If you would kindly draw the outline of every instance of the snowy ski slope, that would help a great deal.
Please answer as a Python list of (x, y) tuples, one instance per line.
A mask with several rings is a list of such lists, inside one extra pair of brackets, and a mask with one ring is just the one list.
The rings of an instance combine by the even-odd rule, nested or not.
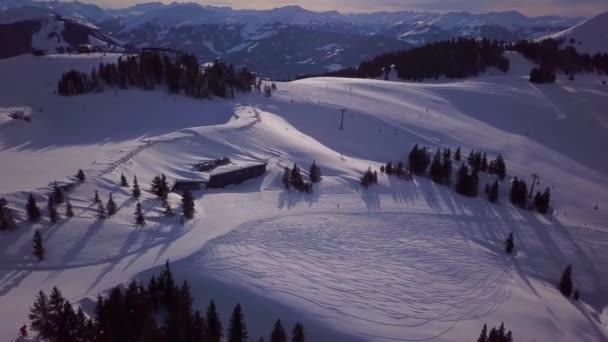
[[(51, 181), (65, 179), (81, 167), (89, 178), (69, 194), (77, 216), (52, 226), (46, 219), (35, 225), (21, 223), (17, 231), (1, 234), (0, 291), (0, 335), (4, 341), (15, 338), (37, 291), (59, 286), (70, 299), (88, 308), (96, 294), (134, 277), (145, 277), (170, 258), (177, 277), (191, 281), (196, 305), (203, 307), (214, 297), (225, 320), (236, 301), (243, 305), (251, 338), (266, 335), (279, 316), (290, 327), (298, 320), (304, 323), (310, 341), (474, 341), (484, 323), (496, 325), (503, 321), (519, 341), (604, 341), (608, 339), (608, 210), (608, 161), (603, 158), (608, 141), (608, 89), (597, 75), (578, 76), (575, 82), (561, 77), (555, 85), (531, 85), (525, 78), (531, 66), (517, 54), (509, 54), (513, 68), (507, 75), (493, 74), (470, 80), (429, 83), (414, 83), (340, 79), (313, 79), (280, 84), (271, 99), (255, 92), (230, 100), (198, 101), (162, 93), (131, 90), (65, 98), (53, 94), (60, 73), (72, 67), (87, 71), (101, 60), (113, 60), (117, 55), (18, 57), (0, 62), (0, 192), (21, 218), (28, 191), (35, 192), (42, 209)], [(500, 186), (500, 205), (492, 205), (482, 198), (468, 199), (418, 176), (411, 183), (381, 175), (379, 185), (363, 191), (357, 182), (363, 171), (391, 160), (404, 159), (415, 142), (434, 148), (462, 146), (465, 157), (471, 149), (482, 149), (493, 156), (501, 152), (507, 163), (508, 177)], [(161, 216), (160, 202), (144, 190), (141, 201), (148, 224), (142, 229), (132, 226), (135, 203), (128, 188), (119, 188), (119, 175), (136, 176), (145, 190), (153, 176), (164, 172), (170, 180), (194, 177), (193, 163), (226, 156), (236, 160), (268, 160), (268, 174), (237, 186), (195, 193), (197, 217), (185, 225)], [(540, 174), (540, 188), (552, 187), (553, 214), (544, 216), (514, 208), (508, 201), (509, 177), (518, 176), (529, 181), (531, 172)], [(321, 167), (324, 179), (310, 196), (286, 191), (281, 186), (282, 169), (296, 162), (305, 171), (314, 159)], [(566, 301), (554, 287), (564, 267), (573, 263), (575, 284), (581, 291), (581, 303)], [(96, 188), (104, 201), (111, 191), (120, 208), (117, 216), (97, 221), (92, 199)], [(29, 252), (33, 230), (41, 229), (49, 258), (37, 264)], [(516, 255), (510, 257), (503, 254), (503, 240), (512, 231), (516, 239)], [(33, 123), (10, 119), (6, 114), (15, 108), (32, 113)], [(341, 110), (346, 109), (344, 131), (338, 130)], [(181, 196), (171, 193), (169, 200), (177, 208)]]

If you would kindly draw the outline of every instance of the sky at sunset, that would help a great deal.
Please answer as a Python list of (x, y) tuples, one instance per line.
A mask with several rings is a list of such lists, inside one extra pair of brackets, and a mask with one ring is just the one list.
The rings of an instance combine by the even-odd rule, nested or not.
[[(314, 0), (300, 1), (278, 0), (207, 0), (203, 1), (195, 0), (189, 1), (208, 5), (221, 6), (229, 6), (235, 8), (269, 9), (289, 5), (299, 5), (307, 9), (320, 11), (331, 10), (337, 10), (344, 13), (351, 12), (360, 12), (414, 10), (443, 12), (448, 11), (460, 11), (481, 12), (494, 11), (517, 10), (527, 15), (550, 15), (554, 14), (572, 16), (591, 16), (608, 11), (608, 0), (515, 0), (511, 1), (499, 0)], [(150, 2), (154, 0), (83, 0), (83, 1), (97, 4), (103, 7), (110, 7), (114, 8), (127, 7), (137, 3)], [(161, 1), (167, 3), (172, 1)]]

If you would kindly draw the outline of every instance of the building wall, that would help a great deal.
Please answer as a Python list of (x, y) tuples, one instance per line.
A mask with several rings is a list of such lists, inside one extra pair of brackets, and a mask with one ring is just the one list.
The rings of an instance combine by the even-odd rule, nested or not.
[(239, 184), (249, 179), (261, 176), (266, 172), (266, 164), (261, 164), (232, 171), (220, 174), (213, 175), (211, 176), (207, 185), (208, 188), (221, 188), (233, 184)]

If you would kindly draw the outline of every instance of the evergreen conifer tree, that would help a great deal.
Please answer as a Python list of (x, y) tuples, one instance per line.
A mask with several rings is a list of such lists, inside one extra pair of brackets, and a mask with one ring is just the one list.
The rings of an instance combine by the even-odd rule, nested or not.
[(164, 210), (164, 215), (167, 217), (172, 217), (176, 214), (175, 213), (169, 202), (167, 197), (163, 197), (165, 198), (162, 198), (162, 206)]
[(287, 336), (280, 319), (276, 321), (274, 328), (271, 335), (270, 342), (287, 342)]
[(83, 169), (79, 169), (76, 175), (77, 180), (81, 182), (85, 181), (86, 177), (83, 171), (81, 170)]
[(290, 170), (288, 167), (285, 167), (282, 179), (282, 182), (285, 188), (288, 190), (290, 189), (290, 182), (291, 184), (290, 175), (291, 171)]
[(112, 216), (117, 213), (118, 209), (117, 205), (113, 199), (113, 196), (111, 192), (109, 195), (109, 196), (106, 207), (107, 207), (107, 212), (109, 216)]
[(220, 342), (223, 335), (223, 331), (221, 322), (217, 313), (215, 304), (212, 299), (207, 309), (206, 318), (209, 338), (211, 342)]
[(488, 198), (491, 203), (497, 203), (498, 199), (498, 194), (499, 188), (497, 179), (490, 188), (488, 195)]
[(32, 193), (30, 193), (28, 199), (26, 206), (26, 210), (29, 222), (36, 222), (40, 220), (41, 216), (41, 214), (36, 202), (36, 201)]
[(292, 334), (291, 342), (304, 342), (305, 340), (305, 334), (303, 325), (299, 322), (297, 322), (294, 327)]
[(514, 247), (514, 242), (513, 233), (510, 233), (508, 237), (505, 241), (505, 250), (507, 253), (508, 254), (512, 254)]
[(101, 203), (101, 201), (99, 195), (98, 190), (95, 190), (93, 202), (95, 204)]
[(49, 318), (49, 308), (48, 297), (43, 291), (39, 291), (36, 297), (34, 304), (30, 310), (28, 315), (30, 322), (30, 326), (32, 330), (37, 333), (40, 337), (45, 339), (50, 337), (50, 330), (51, 330)]
[(43, 245), (43, 242), (41, 234), (39, 230), (36, 230), (33, 237), (33, 253), (39, 261), (41, 261), (45, 259), (45, 249)]
[(123, 173), (121, 173), (120, 182), (121, 186), (124, 187), (129, 187), (129, 185), (127, 179)]
[(8, 204), (5, 198), (0, 198), (0, 230), (6, 231), (7, 230), (14, 230), (16, 227), (16, 223), (14, 219), (11, 211), (8, 207)]
[(321, 181), (321, 171), (319, 167), (317, 166), (316, 161), (313, 160), (313, 162), (310, 168), (310, 173), (309, 171), (310, 177), (310, 179), (312, 183), (317, 183)]
[(145, 220), (141, 206), (142, 205), (138, 202), (136, 206), (135, 217), (135, 223), (136, 225), (141, 227), (145, 226)]
[(564, 271), (563, 273), (558, 287), (560, 292), (566, 297), (570, 297), (572, 293), (573, 289), (572, 272), (572, 265), (568, 265)]
[(479, 337), (477, 340), (477, 342), (488, 342), (488, 337), (487, 326), (485, 323), (484, 325), (481, 332)]
[(57, 223), (59, 220), (59, 215), (57, 210), (55, 206), (55, 202), (54, 201), (53, 196), (49, 196), (47, 206), (47, 208), (49, 212), (49, 217), (51, 222), (53, 223)]
[(456, 151), (455, 154), (454, 159), (457, 161), (461, 161), (461, 150), (460, 146), (459, 146)]
[(134, 176), (133, 182), (132, 193), (132, 197), (138, 199), (139, 199), (141, 195), (141, 191), (138, 184), (137, 176)]
[(440, 150), (438, 148), (437, 150), (430, 168), (430, 176), (432, 181), (436, 183), (442, 183), (443, 181), (443, 166), (441, 160)]
[(62, 189), (58, 186), (57, 182), (55, 182), (53, 186), (53, 189), (52, 196), (54, 204), (58, 205), (63, 203), (65, 201), (65, 197)]
[(66, 217), (71, 218), (75, 215), (74, 214), (72, 206), (70, 201), (69, 198), (66, 198), (66, 214), (65, 212)]
[(196, 211), (195, 208), (194, 197), (192, 193), (188, 190), (186, 190), (183, 195), (182, 200), (182, 211), (186, 219), (193, 219)]
[(105, 219), (106, 217), (106, 210), (104, 206), (103, 202), (99, 201), (98, 203), (97, 214), (97, 218), (101, 220)]
[(248, 335), (243, 313), (240, 304), (237, 304), (234, 309), (229, 323), (229, 327), (227, 332), (228, 338), (228, 342), (247, 342)]

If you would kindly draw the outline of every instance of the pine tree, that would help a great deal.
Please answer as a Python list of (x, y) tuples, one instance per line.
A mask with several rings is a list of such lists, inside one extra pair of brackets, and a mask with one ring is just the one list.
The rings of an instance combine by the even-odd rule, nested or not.
[(217, 313), (215, 304), (212, 299), (207, 310), (206, 317), (209, 339), (212, 342), (220, 342), (223, 335), (223, 331), (221, 322)]
[(573, 288), (572, 273), (572, 265), (568, 265), (564, 271), (561, 278), (559, 285), (559, 290), (564, 296), (569, 297), (571, 296)]
[(457, 175), (456, 192), (463, 195), (467, 195), (468, 194), (469, 184), (468, 186), (469, 180), (468, 167), (463, 163), (462, 163)]
[(107, 212), (109, 216), (112, 216), (117, 213), (118, 209), (117, 204), (114, 202), (112, 193), (110, 193), (109, 196), (106, 207), (107, 207)]
[(104, 206), (103, 202), (99, 201), (98, 203), (97, 218), (101, 220), (105, 219), (106, 217), (106, 210)]
[(430, 176), (432, 181), (436, 183), (442, 183), (443, 179), (443, 166), (441, 160), (440, 151), (438, 148), (437, 150), (430, 168)]
[(208, 333), (207, 326), (205, 320), (201, 315), (199, 310), (196, 310), (194, 315), (193, 322), (192, 333), (194, 342), (203, 342), (208, 340)]
[(135, 217), (135, 223), (137, 226), (144, 227), (145, 225), (145, 220), (141, 206), (142, 205), (138, 202), (136, 206)]
[(57, 223), (59, 220), (59, 215), (57, 209), (56, 209), (54, 200), (52, 196), (49, 196), (47, 206), (47, 208), (49, 212), (49, 217), (52, 223)]
[(86, 178), (85, 174), (84, 173), (81, 169), (79, 169), (76, 175), (77, 180), (81, 182), (84, 182)]
[(498, 182), (497, 179), (491, 187), (490, 187), (488, 195), (488, 198), (491, 203), (497, 203), (498, 199), (498, 194), (499, 189)]
[(501, 181), (505, 179), (506, 175), (506, 166), (504, 161), (501, 155), (498, 155), (496, 159), (490, 163), (489, 170), (489, 172), (498, 176), (498, 177)]
[(320, 168), (316, 165), (316, 161), (313, 160), (313, 162), (310, 168), (310, 172), (309, 173), (310, 175), (310, 179), (312, 183), (317, 183), (321, 181), (321, 172)]
[(14, 230), (16, 227), (16, 223), (14, 219), (11, 211), (8, 207), (8, 206), (7, 202), (5, 198), (0, 198), (0, 230), (6, 231), (7, 230)]
[(29, 337), (28, 336), (27, 325), (23, 324), (19, 330), (19, 333), (20, 337), (25, 338)]
[(58, 186), (57, 182), (55, 182), (53, 186), (53, 189), (52, 196), (54, 204), (58, 205), (63, 203), (65, 201), (65, 197), (62, 189)]
[(287, 342), (287, 336), (283, 327), (280, 319), (276, 321), (274, 328), (271, 335), (270, 342)]
[(98, 190), (95, 190), (93, 202), (95, 204), (101, 203), (100, 196), (99, 198)]
[(39, 230), (36, 230), (33, 237), (33, 253), (39, 261), (41, 261), (45, 259), (45, 249), (43, 245), (43, 242), (41, 234)]
[(477, 342), (489, 342), (488, 339), (487, 325), (485, 323), (484, 325), (481, 332), (479, 337), (477, 340)]
[(134, 176), (133, 182), (132, 193), (132, 197), (138, 199), (139, 199), (141, 195), (141, 191), (138, 184), (137, 176)]
[(164, 215), (167, 217), (172, 217), (176, 214), (175, 213), (169, 202), (167, 197), (163, 197), (165, 198), (162, 198), (162, 206), (164, 209)]
[(240, 304), (237, 304), (234, 309), (229, 323), (229, 327), (227, 332), (228, 334), (228, 342), (246, 342), (248, 337), (247, 330), (242, 311)]
[(450, 185), (452, 181), (452, 160), (449, 158), (444, 158), (442, 168), (442, 172), (443, 184)]
[(121, 186), (124, 187), (129, 187), (129, 185), (127, 179), (123, 173), (121, 173), (120, 182)]
[(535, 199), (534, 203), (536, 208), (538, 212), (542, 214), (546, 214), (549, 210), (550, 200), (550, 189), (547, 187), (543, 193), (544, 194), (537, 193), (537, 197)]
[(455, 154), (454, 159), (457, 161), (461, 161), (461, 150), (460, 146), (459, 146), (456, 151)]
[(512, 254), (514, 247), (514, 242), (513, 233), (510, 233), (508, 237), (505, 241), (505, 250), (507, 253), (508, 254)]
[(304, 342), (305, 340), (305, 334), (303, 325), (299, 322), (297, 322), (293, 329), (292, 334), (291, 342)]
[(75, 215), (74, 214), (72, 206), (70, 201), (69, 198), (66, 198), (66, 214), (65, 212), (66, 217), (71, 218)]
[(291, 171), (290, 170), (288, 167), (285, 167), (284, 172), (282, 179), (282, 182), (285, 188), (288, 190), (290, 189), (290, 185), (291, 181), (290, 176)]
[(31, 193), (30, 192), (26, 206), (26, 210), (29, 222), (36, 222), (40, 220), (41, 216), (41, 214), (33, 194)]
[(192, 193), (188, 190), (186, 190), (183, 195), (182, 200), (182, 211), (186, 219), (193, 219), (196, 212), (195, 207), (194, 197)]
[(31, 330), (35, 332), (42, 338), (49, 338), (51, 329), (50, 324), (48, 296), (42, 291), (39, 291), (37, 295), (34, 303), (29, 312), (28, 317), (30, 321), (30, 326)]
[(486, 172), (488, 171), (488, 166), (489, 168), (487, 156), (485, 152), (484, 151), (481, 161), (481, 171)]

